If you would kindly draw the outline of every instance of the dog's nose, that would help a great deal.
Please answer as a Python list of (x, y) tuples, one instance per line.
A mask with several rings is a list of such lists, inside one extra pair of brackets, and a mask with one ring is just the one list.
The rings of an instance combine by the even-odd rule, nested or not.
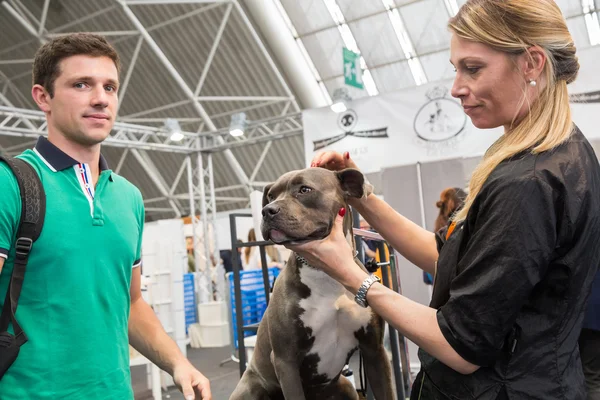
[(277, 205), (273, 204), (269, 204), (262, 209), (262, 216), (265, 217), (269, 216), (273, 216), (279, 213), (280, 211), (280, 207)]

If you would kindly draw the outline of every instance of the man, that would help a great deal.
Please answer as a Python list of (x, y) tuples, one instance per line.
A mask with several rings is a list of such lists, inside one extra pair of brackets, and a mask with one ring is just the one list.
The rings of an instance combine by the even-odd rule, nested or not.
[[(46, 193), (46, 216), (42, 232), (30, 255), (16, 317), (29, 339), (21, 348), (19, 356), (0, 381), (0, 396), (3, 400), (52, 399), (133, 399), (130, 379), (128, 342), (142, 354), (171, 375), (186, 399), (211, 399), (209, 382), (184, 356), (166, 333), (152, 310), (141, 296), (140, 286), (141, 242), (144, 220), (144, 209), (141, 194), (136, 187), (110, 170), (100, 153), (101, 143), (109, 136), (116, 117), (119, 83), (119, 57), (103, 37), (81, 33), (56, 38), (39, 48), (34, 60), (32, 97), (47, 118), (48, 139), (40, 138), (34, 149), (25, 151), (19, 157), (30, 163), (39, 175)], [(21, 212), (20, 194), (15, 178), (4, 163), (0, 164), (0, 302), (4, 299), (14, 262), (14, 242)]]

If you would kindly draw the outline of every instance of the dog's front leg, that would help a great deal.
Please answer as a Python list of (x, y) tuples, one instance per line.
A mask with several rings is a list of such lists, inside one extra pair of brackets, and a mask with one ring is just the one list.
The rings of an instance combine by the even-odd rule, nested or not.
[(366, 351), (363, 351), (363, 356), (367, 378), (373, 391), (376, 400), (391, 400), (394, 398), (392, 389), (390, 364), (387, 355), (383, 346), (379, 346), (379, 349), (370, 349)]
[(373, 391), (376, 400), (394, 400), (390, 363), (386, 352), (383, 345), (384, 327), (385, 322), (379, 317), (374, 315), (372, 323), (364, 334), (359, 339), (360, 342), (359, 347), (363, 357), (367, 378)]
[(300, 375), (299, 368), (296, 360), (289, 360), (272, 352), (271, 355), (271, 360), (285, 399), (288, 400), (305, 400), (305, 397)]

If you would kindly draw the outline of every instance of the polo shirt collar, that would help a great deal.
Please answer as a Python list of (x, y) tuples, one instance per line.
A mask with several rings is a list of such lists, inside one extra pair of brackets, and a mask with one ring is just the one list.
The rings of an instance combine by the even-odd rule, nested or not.
[[(50, 167), (54, 172), (61, 171), (80, 163), (68, 155), (61, 150), (49, 141), (46, 137), (40, 136), (35, 146), (34, 150), (44, 163)], [(108, 170), (109, 168), (105, 158), (101, 154), (100, 156), (99, 165), (100, 171)]]

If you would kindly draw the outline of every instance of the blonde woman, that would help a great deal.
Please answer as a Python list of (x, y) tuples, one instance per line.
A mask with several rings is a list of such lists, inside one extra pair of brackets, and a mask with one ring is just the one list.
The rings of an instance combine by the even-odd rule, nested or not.
[[(251, 270), (260, 270), (262, 267), (262, 262), (260, 256), (260, 249), (257, 247), (247, 247), (244, 249), (244, 253), (242, 257), (242, 267), (244, 271)], [(248, 242), (255, 242), (257, 241), (255, 232), (253, 228), (250, 228), (248, 235)], [(271, 259), (268, 253), (266, 255), (267, 268), (271, 262)]]
[[(589, 143), (572, 121), (566, 85), (576, 78), (579, 66), (573, 41), (560, 10), (553, 0), (469, 0), (449, 22), (451, 36), (451, 62), (457, 70), (451, 95), (459, 99), (476, 128), (504, 127), (504, 135), (489, 149), (472, 176), (464, 208), (454, 216), (454, 222), (443, 236), (430, 233), (396, 212), (372, 194), (352, 204), (376, 230), (411, 262), (436, 276), (432, 301), (429, 307), (414, 302), (368, 279), (367, 274), (354, 265), (351, 251), (343, 236), (339, 217), (329, 238), (292, 248), (354, 292), (366, 293), (366, 303), (419, 347), (422, 368), (413, 385), (412, 399), (585, 399), (585, 387), (577, 343), (589, 290), (600, 260), (600, 166)], [(312, 165), (336, 170), (356, 166), (347, 154), (325, 152), (315, 157)]]

